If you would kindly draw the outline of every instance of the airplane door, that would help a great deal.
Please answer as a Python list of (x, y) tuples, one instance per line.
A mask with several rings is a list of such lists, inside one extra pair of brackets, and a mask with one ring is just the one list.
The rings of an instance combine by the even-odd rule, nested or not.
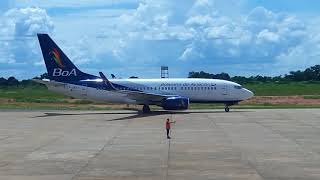
[(228, 95), (229, 94), (228, 91), (228, 86), (227, 85), (223, 85), (222, 88), (222, 95)]
[(87, 84), (82, 84), (81, 89), (81, 96), (85, 98), (87, 97), (87, 93), (88, 89)]

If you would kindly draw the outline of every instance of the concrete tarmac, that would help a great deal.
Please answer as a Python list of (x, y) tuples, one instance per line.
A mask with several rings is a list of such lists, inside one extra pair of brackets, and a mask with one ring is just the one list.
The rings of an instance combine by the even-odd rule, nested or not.
[[(293, 180), (320, 180), (320, 109), (291, 109), (289, 110), (232, 110), (229, 114), (219, 110), (209, 110), (189, 111), (172, 114), (158, 112), (144, 116), (132, 111), (22, 111), (0, 111), (0, 180), (72, 180), (133, 179), (182, 179), (253, 180)], [(167, 140), (165, 134), (165, 118), (170, 117), (177, 122), (172, 127), (172, 140)]]

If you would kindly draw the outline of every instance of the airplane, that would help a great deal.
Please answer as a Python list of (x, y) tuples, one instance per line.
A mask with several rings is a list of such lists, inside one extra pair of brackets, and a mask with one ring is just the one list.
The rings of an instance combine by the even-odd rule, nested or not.
[(108, 79), (101, 71), (98, 76), (92, 75), (79, 70), (49, 36), (48, 34), (37, 34), (43, 57), (46, 66), (49, 79), (33, 79), (37, 82), (47, 86), (49, 90), (76, 98), (89, 100), (95, 102), (133, 104), (143, 105), (142, 113), (150, 113), (150, 105), (157, 105), (168, 111), (175, 110), (185, 110), (189, 108), (190, 103), (223, 103), (225, 106), (225, 112), (229, 112), (229, 107), (249, 98), (253, 97), (254, 94), (249, 90), (234, 82), (224, 80), (214, 79), (182, 78), (141, 79), (137, 78), (131, 79)]

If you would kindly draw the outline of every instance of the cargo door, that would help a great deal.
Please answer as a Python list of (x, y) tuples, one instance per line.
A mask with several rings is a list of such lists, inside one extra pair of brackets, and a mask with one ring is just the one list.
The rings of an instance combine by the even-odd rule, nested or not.
[(87, 93), (88, 89), (87, 84), (82, 84), (81, 89), (81, 95), (83, 98), (87, 98)]

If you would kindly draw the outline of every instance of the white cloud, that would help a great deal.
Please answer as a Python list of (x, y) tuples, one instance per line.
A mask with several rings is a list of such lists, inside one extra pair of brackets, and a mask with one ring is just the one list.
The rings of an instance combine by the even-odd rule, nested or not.
[(18, 9), (16, 8), (8, 10), (4, 15), (4, 17), (6, 20), (8, 24), (12, 29), (14, 33), (15, 36), (36, 35), (36, 33), (45, 32), (47, 33), (52, 31), (54, 27), (53, 23), (50, 17), (47, 15), (46, 10), (36, 7), (27, 7), (29, 8), (24, 8)]
[[(257, 7), (247, 14), (241, 14), (236, 18), (230, 17), (223, 13), (221, 7), (226, 6), (220, 1), (206, 0), (186, 1), (186, 5), (182, 7), (183, 11), (176, 11), (177, 3), (169, 0), (160, 2), (152, 0), (146, 0), (141, 2), (136, 10), (122, 15), (116, 20), (115, 29), (111, 30), (105, 29), (103, 34), (113, 34), (112, 32), (117, 32), (117, 37), (112, 40), (117, 45), (117, 39), (121, 39), (125, 43), (119, 48), (111, 47), (110, 51), (114, 53), (118, 59), (124, 62), (139, 58), (141, 62), (174, 61), (182, 60), (186, 62), (189, 61), (196, 64), (201, 64), (202, 61), (214, 63), (218, 61), (226, 63), (230, 60), (234, 63), (244, 64), (247, 59), (256, 63), (271, 64), (275, 64), (290, 51), (300, 46), (304, 46), (302, 42), (307, 41), (309, 32), (305, 23), (295, 16), (289, 14), (272, 12), (263, 7)], [(155, 41), (160, 44), (165, 43), (171, 44), (174, 40), (176, 50), (168, 49), (172, 46), (158, 46), (162, 48), (148, 48), (155, 45)], [(162, 59), (161, 54), (170, 54), (166, 59)], [(141, 48), (145, 49), (143, 52)]]
[(139, 0), (112, 0), (108, 1), (104, 0), (94, 0), (96, 1), (88, 0), (79, 0), (75, 1), (57, 0), (53, 1), (35, 0), (15, 0), (15, 5), (19, 7), (24, 7), (32, 5), (36, 5), (40, 7), (49, 8), (57, 8), (62, 7), (64, 8), (69, 7), (74, 8), (79, 7), (102, 6), (106, 6), (111, 5), (116, 6), (120, 4), (126, 4), (135, 3)]
[[(233, 68), (244, 65), (246, 71), (257, 72), (252, 64), (275, 68), (284, 69), (288, 67), (303, 67), (307, 64), (315, 63), (319, 48), (319, 41), (315, 41), (316, 28), (310, 28), (310, 22), (288, 13), (273, 12), (263, 7), (257, 7), (248, 12), (238, 10), (246, 0), (232, 0), (227, 2), (222, 0), (186, 0), (182, 3), (178, 1), (166, 0), (159, 1), (155, 0), (140, 0), (136, 9), (124, 10), (105, 15), (106, 10), (97, 9), (87, 10), (85, 14), (81, 11), (66, 15), (55, 14), (54, 19), (56, 28), (54, 37), (70, 57), (76, 63), (89, 68), (116, 66), (116, 67), (131, 66), (156, 66), (164, 64), (175, 66), (187, 65), (191, 67), (208, 65), (213, 66), (220, 63)], [(4, 34), (15, 38), (35, 33), (39, 31), (53, 32), (53, 22), (44, 9), (32, 7), (33, 8), (12, 9), (8, 11), (0, 18), (0, 35)], [(27, 41), (21, 43), (6, 41), (4, 43), (0, 42), (0, 55), (6, 56), (7, 61), (0, 58), (0, 62), (19, 62), (22, 56), (31, 59), (39, 50), (37, 43)], [(89, 3), (84, 0), (78, 3), (60, 2), (70, 7), (83, 7)], [(36, 52), (20, 52), (19, 49), (25, 49), (24, 43)], [(47, 2), (33, 1), (37, 3), (42, 3), (51, 8), (60, 6)], [(125, 0), (118, 3), (130, 3), (135, 1)], [(105, 5), (101, 0), (93, 3)]]
[(186, 25), (190, 26), (194, 26), (198, 27), (201, 26), (207, 26), (211, 24), (213, 24), (214, 21), (213, 18), (208, 15), (203, 15), (205, 16), (200, 15), (196, 15), (196, 16), (191, 17), (186, 21)]
[(198, 52), (197, 51), (195, 48), (196, 47), (187, 47), (183, 52), (181, 56), (178, 58), (181, 60), (195, 59), (199, 58), (203, 58), (203, 54), (202, 54)]
[(271, 32), (267, 29), (264, 30), (260, 32), (259, 33), (257, 36), (257, 42), (260, 44), (265, 42), (278, 43), (280, 39), (280, 37), (277, 33)]
[(45, 32), (48, 33), (52, 32), (54, 27), (53, 23), (51, 19), (47, 14), (45, 10), (37, 7), (30, 7), (26, 8), (15, 8), (11, 9), (4, 13), (1, 17), (1, 28), (0, 35), (2, 39), (0, 43), (1, 52), (0, 63), (25, 63), (29, 62), (32, 64), (36, 63), (40, 58), (36, 36), (37, 33), (41, 33)]

